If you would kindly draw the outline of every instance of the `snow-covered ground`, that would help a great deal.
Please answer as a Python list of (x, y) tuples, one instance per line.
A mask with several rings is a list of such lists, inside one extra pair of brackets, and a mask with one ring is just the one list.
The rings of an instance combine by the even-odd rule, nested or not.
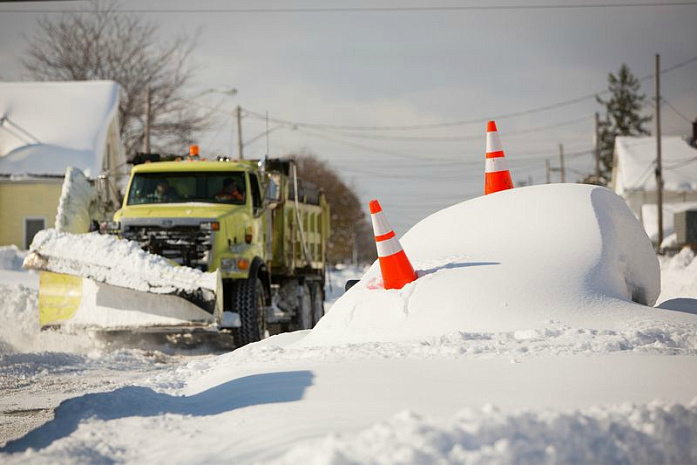
[[(658, 261), (642, 228), (619, 198), (606, 189), (576, 185), (544, 185), (512, 190), (458, 204), (428, 217), (400, 239), (420, 278), (399, 290), (382, 290), (379, 269), (375, 264), (350, 291), (338, 298), (314, 330), (278, 335), (229, 353), (191, 353), (155, 344), (135, 349), (92, 339), (36, 331), (36, 277), (17, 271), (3, 271), (0, 301), (0, 366), (3, 381), (0, 456), (4, 463), (164, 462), (173, 463), (620, 463), (697, 463), (697, 276), (697, 260), (690, 249)], [(331, 297), (341, 295), (344, 281), (357, 271), (349, 269), (332, 276)], [(13, 250), (0, 263), (5, 269), (16, 269)], [(30, 417), (31, 424), (16, 423)]]

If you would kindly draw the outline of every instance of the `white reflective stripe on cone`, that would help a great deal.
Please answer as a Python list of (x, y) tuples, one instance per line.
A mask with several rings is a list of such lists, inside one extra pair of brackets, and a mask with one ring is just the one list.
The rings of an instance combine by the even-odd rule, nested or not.
[(503, 151), (503, 149), (497, 132), (487, 132), (487, 136), (486, 153), (489, 153)]
[(378, 257), (388, 257), (397, 253), (403, 250), (396, 236), (391, 238), (383, 241), (376, 242), (377, 251)]
[(496, 157), (492, 158), (487, 158), (485, 164), (485, 172), (490, 173), (502, 171), (506, 171), (508, 170), (506, 161), (505, 157)]
[(388, 223), (386, 217), (382, 212), (377, 212), (379, 213), (372, 214), (371, 217), (375, 237), (376, 236), (381, 236), (385, 234), (389, 233), (393, 230)]

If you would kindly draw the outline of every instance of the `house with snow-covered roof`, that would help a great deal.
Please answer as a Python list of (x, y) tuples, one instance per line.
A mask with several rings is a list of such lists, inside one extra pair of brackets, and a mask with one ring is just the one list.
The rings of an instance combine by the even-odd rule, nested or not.
[[(650, 238), (655, 242), (658, 235), (657, 219), (658, 215), (655, 172), (657, 151), (657, 142), (655, 137), (642, 137), (620, 136), (615, 139), (614, 162), (611, 186), (617, 194), (624, 199), (632, 211), (640, 220)], [(663, 178), (663, 221), (664, 237), (668, 237), (674, 232), (673, 223), (673, 214), (689, 209), (697, 209), (697, 149), (680, 136), (662, 136), (661, 143)]]
[(14, 245), (27, 249), (35, 233), (42, 229), (53, 227), (64, 178), (68, 167), (79, 168), (90, 180), (95, 181), (102, 173), (109, 173), (111, 182), (117, 185), (126, 174), (126, 158), (119, 134), (118, 106), (120, 89), (117, 83), (109, 81), (83, 81), (79, 82), (0, 82), (0, 245)]

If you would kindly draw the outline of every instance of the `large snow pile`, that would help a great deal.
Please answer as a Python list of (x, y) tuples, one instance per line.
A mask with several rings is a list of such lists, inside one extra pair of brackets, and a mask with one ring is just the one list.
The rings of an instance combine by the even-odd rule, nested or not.
[[(684, 211), (697, 209), (697, 202), (672, 202), (663, 204), (663, 233), (664, 241), (661, 248), (674, 247), (677, 243), (677, 238), (674, 223), (675, 215)], [(658, 210), (656, 204), (646, 203), (641, 206), (641, 217), (644, 228), (652, 241), (657, 241), (658, 233)]]
[(586, 185), (558, 184), (515, 189), (457, 204), (430, 216), (412, 228), (400, 241), (420, 278), (399, 290), (384, 290), (381, 285), (379, 265), (375, 263), (357, 285), (336, 303), (330, 312), (303, 342), (306, 346), (374, 341), (399, 341), (443, 335), (453, 332), (512, 332), (556, 325), (574, 328), (617, 330), (652, 321), (697, 323), (693, 316), (658, 310), (645, 306), (654, 304), (660, 292), (660, 268), (650, 242), (638, 221), (619, 197), (607, 189)]
[[(577, 185), (548, 185), (512, 190), (458, 204), (426, 218), (401, 239), (420, 277), (399, 291), (381, 289), (377, 264), (367, 271), (360, 283), (341, 297), (314, 330), (282, 334), (217, 357), (201, 359), (159, 375), (142, 385), (82, 395), (61, 403), (53, 420), (0, 450), (4, 463), (156, 462), (193, 463), (694, 463), (697, 459), (694, 437), (697, 432), (697, 315), (677, 309), (651, 307), (659, 296), (659, 264), (638, 221), (616, 195), (603, 188)], [(685, 252), (672, 262), (675, 275), (688, 272), (694, 257)]]
[(91, 213), (90, 209), (97, 195), (96, 191), (82, 171), (76, 168), (68, 167), (65, 176), (59, 201), (55, 223), (55, 229), (60, 232), (73, 233), (85, 233), (90, 231)]
[(16, 246), (12, 245), (10, 246), (0, 246), (0, 270), (11, 270), (16, 271), (21, 270), (23, 261), (26, 254), (25, 252), (21, 252)]
[(661, 257), (662, 281), (662, 290), (659, 299), (660, 307), (665, 308), (679, 309), (697, 314), (697, 262), (695, 252), (690, 247), (686, 247), (673, 257)]

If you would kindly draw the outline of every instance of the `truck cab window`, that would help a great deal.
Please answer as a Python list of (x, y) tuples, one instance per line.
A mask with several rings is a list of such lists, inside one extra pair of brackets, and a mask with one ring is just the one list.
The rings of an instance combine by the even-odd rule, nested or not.
[(179, 171), (166, 173), (150, 172), (135, 173), (128, 196), (128, 205), (160, 203), (202, 202), (207, 203), (220, 203), (238, 205), (244, 205), (246, 201), (246, 188), (245, 175), (243, 171), (223, 172), (206, 172), (200, 171), (184, 172)]
[(262, 206), (262, 199), (257, 176), (253, 173), (250, 173), (250, 190), (251, 188), (253, 207), (255, 212), (260, 210)]

